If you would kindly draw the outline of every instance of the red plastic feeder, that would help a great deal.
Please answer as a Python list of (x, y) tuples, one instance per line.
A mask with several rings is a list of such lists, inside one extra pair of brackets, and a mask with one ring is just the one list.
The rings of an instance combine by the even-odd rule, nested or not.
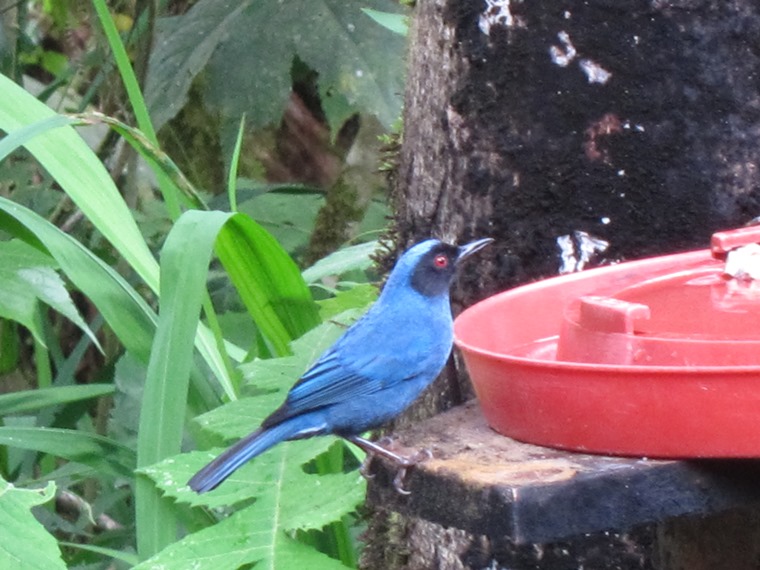
[(760, 228), (751, 227), (713, 235), (712, 249), (647, 259), (544, 280), (496, 295), (464, 311), (455, 321), (455, 342), (461, 349), (487, 422), (500, 433), (529, 443), (588, 452), (653, 457), (760, 457), (760, 281), (725, 276), (725, 253), (735, 248), (760, 242)]

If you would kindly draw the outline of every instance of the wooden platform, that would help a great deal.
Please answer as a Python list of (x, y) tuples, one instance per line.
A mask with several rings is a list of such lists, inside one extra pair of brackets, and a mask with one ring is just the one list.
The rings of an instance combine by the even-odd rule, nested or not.
[(686, 515), (711, 515), (760, 504), (760, 460), (713, 460), (669, 461), (587, 455), (528, 445), (499, 435), (488, 427), (476, 403), (470, 402), (396, 435), (394, 450), (410, 454), (423, 447), (433, 451), (433, 457), (409, 471), (405, 484), (411, 495), (400, 495), (391, 485), (396, 470), (377, 459), (370, 470), (377, 475), (369, 486), (369, 501), (402, 513), (479, 535), (507, 538), (517, 544), (544, 543), (607, 530), (619, 532), (650, 522), (659, 522)]

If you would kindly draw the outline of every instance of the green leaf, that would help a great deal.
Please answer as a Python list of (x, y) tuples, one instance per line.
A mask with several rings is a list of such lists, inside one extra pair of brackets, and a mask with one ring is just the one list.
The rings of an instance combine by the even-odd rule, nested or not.
[[(106, 169), (97, 157), (75, 130), (68, 125), (57, 129), (48, 123), (44, 135), (26, 141), (24, 145), (53, 177), (86, 216), (152, 288), (157, 290), (158, 276), (158, 267), (127, 206)], [(51, 120), (57, 114), (8, 78), (0, 74), (0, 92), (4, 93), (0, 100), (0, 129), (12, 136), (14, 131), (40, 121)]]
[[(217, 212), (204, 212), (192, 210), (182, 215), (167, 236), (161, 255), (161, 286), (159, 320), (148, 367), (140, 417), (138, 444), (138, 462), (140, 466), (149, 465), (179, 451), (184, 423), (194, 338), (205, 290), (206, 277), (214, 243), (221, 228), (232, 214)], [(142, 559), (150, 557), (176, 538), (177, 528), (176, 512), (162, 500), (148, 480), (138, 478), (136, 489), (136, 506), (138, 551)]]
[[(54, 112), (5, 76), (0, 76), (0, 130), (6, 131), (11, 138), (18, 129), (39, 128), (37, 132), (46, 134), (29, 140), (25, 134), (24, 144), (92, 223), (126, 260), (153, 292), (158, 292), (158, 265), (142, 236), (127, 206), (106, 169), (94, 153), (72, 127), (57, 128)], [(228, 387), (231, 383), (223, 359), (211, 333), (204, 327), (198, 327), (196, 345), (209, 367), (222, 384)], [(78, 273), (71, 273), (64, 268), (68, 277), (89, 295), (86, 278), (77, 282)], [(120, 335), (120, 339), (129, 348), (143, 348), (144, 338), (138, 337), (134, 342)], [(133, 322), (121, 327), (117, 321), (106, 318), (114, 331), (126, 331)], [(108, 295), (103, 295), (102, 300), (117, 312), (117, 303), (108, 303)], [(147, 350), (137, 353), (147, 357)], [(49, 241), (46, 246), (50, 251), (53, 247)], [(63, 267), (60, 259), (51, 253)], [(28, 126), (40, 122), (36, 127)], [(13, 210), (5, 210), (14, 215)]]
[(345, 565), (295, 540), (271, 523), (277, 515), (277, 504), (280, 494), (271, 493), (264, 496), (251, 506), (234, 514), (217, 524), (190, 535), (171, 545), (155, 557), (137, 566), (133, 570), (146, 570), (157, 568), (164, 570), (185, 570), (190, 567), (196, 570), (234, 570), (259, 562), (265, 563), (262, 567), (287, 569), (306, 568), (313, 570), (345, 570)]
[(52, 406), (104, 396), (114, 393), (114, 386), (110, 384), (91, 384), (85, 385), (64, 386), (22, 391), (0, 395), (0, 416), (17, 413), (26, 412)]
[(210, 454), (192, 454), (190, 461), (183, 456), (153, 467), (148, 472), (169, 495), (196, 504), (215, 506), (237, 502), (257, 495), (256, 502), (213, 526), (193, 534), (172, 545), (139, 568), (157, 566), (168, 568), (185, 568), (191, 560), (198, 568), (235, 569), (241, 565), (262, 562), (272, 568), (344, 568), (339, 562), (295, 541), (289, 536), (293, 531), (320, 528), (354, 510), (364, 497), (365, 483), (357, 472), (331, 475), (306, 475), (302, 466), (333, 443), (332, 438), (316, 438), (312, 440), (282, 443), (239, 470), (218, 489), (199, 496), (183, 485), (185, 481), (210, 458)]
[(229, 35), (229, 28), (251, 2), (251, 0), (233, 2), (229, 0), (197, 1), (184, 15), (158, 19), (156, 30), (156, 41), (150, 57), (145, 92), (146, 102), (150, 110), (153, 123), (157, 130), (174, 117), (184, 106), (190, 86), (195, 78), (205, 67), (217, 46)]
[[(179, 451), (184, 422), (189, 373), (192, 362), (192, 339), (198, 320), (212, 248), (215, 241), (220, 258), (246, 305), (254, 316), (258, 327), (281, 350), (287, 352), (289, 340), (318, 322), (316, 306), (294, 263), (273, 238), (245, 215), (219, 212), (188, 211), (179, 219), (167, 237), (161, 256), (161, 285), (159, 322), (151, 353), (141, 410), (138, 445), (138, 462), (140, 466), (150, 465)], [(177, 526), (176, 512), (159, 497), (147, 480), (138, 478), (136, 490), (138, 541), (138, 551), (143, 559), (174, 540)]]
[(114, 270), (76, 240), (33, 212), (0, 196), (0, 228), (28, 241), (39, 240), (73, 283), (92, 300), (126, 348), (147, 362), (155, 325), (156, 316), (139, 294)]
[[(206, 430), (229, 440), (241, 437), (255, 429), (265, 417), (281, 404), (288, 390), (313, 361), (345, 331), (347, 323), (356, 317), (357, 311), (350, 311), (336, 317), (334, 322), (324, 323), (292, 343), (294, 354), (286, 357), (255, 361), (240, 367), (248, 380), (247, 388), (257, 395), (230, 402), (195, 419)], [(278, 456), (273, 451), (263, 454), (233, 474), (222, 486), (210, 493), (198, 495), (186, 487), (186, 481), (221, 450), (214, 452), (199, 452), (177, 456), (164, 463), (141, 469), (158, 483), (168, 495), (194, 505), (220, 506), (249, 499), (252, 494), (266, 493), (272, 482), (282, 477)], [(281, 444), (289, 447), (290, 459), (298, 465), (308, 462), (328, 449), (335, 439), (327, 437)], [(299, 468), (297, 473), (306, 476)]]
[(277, 241), (264, 229), (244, 214), (235, 214), (224, 227), (217, 240), (216, 251), (230, 278), (238, 291), (243, 302), (262, 333), (272, 345), (278, 355), (289, 354), (288, 343), (320, 323), (317, 308), (297, 266)]
[(98, 340), (83, 320), (68, 294), (63, 281), (54, 270), (55, 264), (54, 260), (37, 249), (18, 240), (4, 243), (0, 253), (0, 316), (17, 321), (29, 329), (44, 347), (43, 331), (38, 330), (36, 319), (38, 300), (45, 303), (65, 316), (86, 333), (97, 347), (101, 348)]
[(346, 247), (337, 251), (318, 261), (302, 273), (304, 280), (308, 283), (313, 283), (329, 276), (339, 276), (351, 270), (365, 270), (374, 264), (370, 256), (378, 249), (379, 245), (377, 241), (373, 241)]
[(28, 427), (20, 427), (0, 426), (0, 443), (9, 446), (37, 451), (60, 457), (119, 476), (131, 477), (135, 464), (135, 456), (133, 451), (107, 438), (85, 432), (63, 429)]
[(0, 534), (0, 568), (15, 568), (27, 570), (65, 570), (66, 566), (63, 561), (56, 541), (35, 518), (30, 511), (32, 507), (46, 503), (55, 497), (55, 484), (51, 481), (44, 489), (19, 489), (0, 479), (0, 527), (6, 530)]
[(387, 29), (402, 36), (407, 36), (408, 32), (408, 20), (407, 16), (403, 14), (383, 12), (376, 10), (366, 8), (362, 8), (362, 12), (363, 12), (377, 23)]
[[(330, 100), (336, 96), (351, 105), (354, 112), (363, 111), (376, 116), (387, 128), (400, 115), (405, 39), (378, 26), (360, 11), (361, 5), (387, 13), (399, 13), (399, 6), (389, 0), (366, 0), (359, 4), (337, 0), (292, 0), (286, 3), (270, 0), (236, 2), (215, 0), (200, 0), (185, 15), (162, 22), (148, 76), (148, 98), (154, 119), (160, 123), (174, 116), (181, 106), (174, 103), (185, 101), (192, 79), (203, 69), (207, 70), (206, 101), (226, 116), (236, 118), (245, 113), (256, 128), (279, 120), (290, 96), (292, 63), (296, 55), (319, 73), (319, 86), (330, 125), (334, 131), (346, 114), (344, 105), (331, 105)], [(330, 109), (337, 109), (338, 116), (330, 115)]]
[(77, 122), (77, 118), (55, 114), (43, 120), (26, 126), (17, 130), (0, 140), (0, 162), (6, 158), (9, 154), (35, 137), (45, 132), (55, 128), (71, 125)]
[(349, 289), (344, 291), (340, 291), (333, 297), (318, 302), (320, 309), (320, 315), (323, 320), (333, 319), (337, 315), (351, 309), (356, 309), (364, 311), (378, 298), (378, 288), (373, 284), (366, 283), (353, 286)]

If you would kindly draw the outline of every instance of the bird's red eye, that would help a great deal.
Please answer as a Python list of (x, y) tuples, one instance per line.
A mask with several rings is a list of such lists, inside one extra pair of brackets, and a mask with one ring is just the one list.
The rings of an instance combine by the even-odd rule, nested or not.
[(441, 255), (437, 255), (434, 259), (434, 265), (438, 268), (442, 268), (440, 269), (447, 267), (449, 261), (446, 255), (440, 254)]

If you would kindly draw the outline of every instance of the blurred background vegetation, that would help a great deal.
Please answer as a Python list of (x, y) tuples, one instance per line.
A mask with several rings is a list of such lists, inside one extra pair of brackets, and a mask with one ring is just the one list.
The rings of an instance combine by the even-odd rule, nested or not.
[(0, 565), (17, 568), (239, 568), (261, 563), (275, 568), (356, 566), (359, 554), (363, 484), (356, 471), (360, 456), (331, 439), (318, 443), (294, 442), (264, 457), (218, 494), (194, 496), (183, 483), (217, 451), (182, 452), (219, 446), (254, 429), (314, 357), (366, 308), (376, 295), (372, 256), (390, 229), (386, 175), (399, 139), (407, 7), (390, 0), (224, 0), (0, 1), (0, 322), (0, 528)]

